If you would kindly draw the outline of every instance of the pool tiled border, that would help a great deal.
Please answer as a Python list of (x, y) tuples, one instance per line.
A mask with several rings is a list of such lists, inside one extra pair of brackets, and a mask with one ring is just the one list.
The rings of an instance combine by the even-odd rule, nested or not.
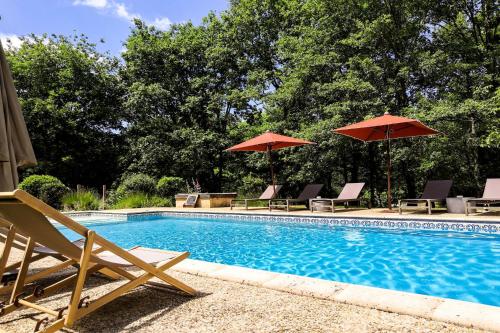
[(197, 260), (187, 259), (173, 267), (173, 270), (191, 274), (260, 287), (306, 296), (372, 308), (384, 311), (410, 315), (449, 323), (467, 327), (500, 332), (500, 307), (449, 299), (365, 286), (272, 272), (242, 267), (225, 265)]
[(111, 216), (131, 220), (139, 219), (144, 216), (171, 216), (218, 219), (233, 219), (245, 221), (269, 221), (285, 223), (290, 222), (294, 223), (315, 224), (320, 224), (332, 226), (375, 228), (407, 230), (430, 230), (439, 231), (470, 232), (490, 234), (500, 234), (500, 223), (488, 221), (474, 221), (458, 220), (454, 221), (434, 219), (419, 219), (414, 220), (393, 218), (341, 217), (308, 216), (298, 215), (287, 215), (287, 216), (267, 214), (249, 214), (227, 213), (192, 212), (153, 211), (149, 212), (125, 213), (103, 212), (92, 212), (70, 213), (71, 216), (87, 216), (106, 217)]

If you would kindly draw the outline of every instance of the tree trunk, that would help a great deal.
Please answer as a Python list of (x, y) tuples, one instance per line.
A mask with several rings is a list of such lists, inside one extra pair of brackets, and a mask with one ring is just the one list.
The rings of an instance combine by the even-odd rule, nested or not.
[(358, 182), (359, 176), (359, 171), (361, 155), (356, 144), (352, 142), (351, 147), (352, 155), (351, 175), (350, 180), (351, 178), (351, 182)]
[(476, 192), (477, 196), (480, 196), (480, 186), (481, 188), (480, 178), (478, 151), (479, 144), (476, 131), (476, 127), (475, 120), (473, 116), (470, 117), (471, 126), (470, 137), (468, 141), (469, 143), (469, 149), (472, 158), (471, 163), (473, 175), (474, 183), (476, 188)]

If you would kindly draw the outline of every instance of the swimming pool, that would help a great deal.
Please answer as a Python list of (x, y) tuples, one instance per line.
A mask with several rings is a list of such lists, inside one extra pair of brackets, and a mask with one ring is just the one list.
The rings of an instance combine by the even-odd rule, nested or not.
[[(456, 299), (500, 306), (500, 234), (426, 230), (406, 230), (360, 227), (352, 227), (272, 221), (247, 221), (234, 218), (210, 218), (167, 216), (140, 216), (130, 220), (113, 218), (97, 221), (87, 219), (83, 223), (103, 236), (123, 247), (141, 246), (180, 251), (191, 251), (191, 258), (213, 262), (363, 285)], [(79, 237), (65, 228), (60, 228), (63, 233), (74, 239)]]

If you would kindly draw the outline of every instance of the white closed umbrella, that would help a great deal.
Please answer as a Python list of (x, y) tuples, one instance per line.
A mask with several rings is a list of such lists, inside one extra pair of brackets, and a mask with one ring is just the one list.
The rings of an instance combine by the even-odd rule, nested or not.
[(17, 187), (18, 181), (18, 173), (17, 168), (31, 166), (36, 164), (36, 159), (15, 89), (10, 69), (7, 63), (3, 48), (0, 42), (0, 192), (12, 191)]

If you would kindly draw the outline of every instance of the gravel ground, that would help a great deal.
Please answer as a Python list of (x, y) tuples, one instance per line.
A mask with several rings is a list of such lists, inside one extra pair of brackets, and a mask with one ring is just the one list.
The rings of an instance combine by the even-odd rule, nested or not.
[[(77, 322), (72, 329), (64, 332), (210, 332), (437, 332), (481, 332), (440, 322), (330, 301), (295, 295), (277, 291), (176, 272), (170, 273), (198, 290), (201, 294), (194, 298), (143, 287), (138, 288), (110, 303)], [(33, 310), (22, 309), (0, 318), (0, 329), (9, 332), (33, 332), (36, 321), (45, 315)], [(90, 277), (84, 295), (89, 295), (92, 299), (123, 282), (114, 282), (98, 277)], [(38, 303), (54, 309), (66, 306), (70, 295), (70, 289), (44, 299)], [(34, 269), (50, 265), (53, 259), (45, 259), (33, 266)], [(12, 257), (20, 259), (20, 252), (16, 251)], [(62, 274), (69, 274), (69, 270)]]

